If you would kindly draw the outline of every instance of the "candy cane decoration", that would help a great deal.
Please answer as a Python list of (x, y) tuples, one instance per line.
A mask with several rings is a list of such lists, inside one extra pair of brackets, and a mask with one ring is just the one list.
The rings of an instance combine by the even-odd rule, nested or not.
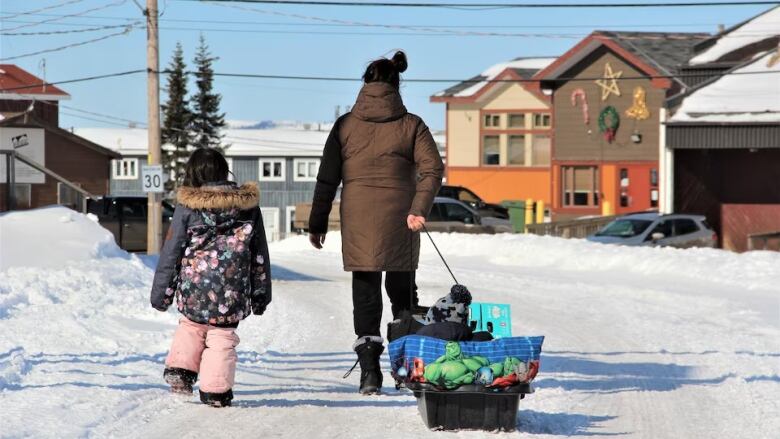
[(579, 97), (582, 105), (582, 109), (584, 124), (589, 125), (589, 109), (587, 99), (585, 92), (582, 88), (578, 88), (573, 90), (571, 94), (571, 103), (575, 108)]

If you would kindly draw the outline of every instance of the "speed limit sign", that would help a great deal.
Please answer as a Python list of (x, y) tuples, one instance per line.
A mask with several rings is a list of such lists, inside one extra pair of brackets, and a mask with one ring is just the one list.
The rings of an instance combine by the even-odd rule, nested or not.
[(141, 168), (142, 183), (143, 191), (146, 192), (160, 193), (164, 192), (163, 181), (162, 174), (163, 176), (162, 165), (142, 165)]

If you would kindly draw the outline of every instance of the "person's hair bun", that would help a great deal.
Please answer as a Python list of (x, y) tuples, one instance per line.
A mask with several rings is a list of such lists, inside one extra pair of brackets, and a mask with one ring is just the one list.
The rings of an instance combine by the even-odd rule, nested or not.
[(399, 50), (393, 56), (391, 60), (396, 69), (399, 73), (403, 73), (408, 67), (408, 63), (407, 58), (404, 52)]

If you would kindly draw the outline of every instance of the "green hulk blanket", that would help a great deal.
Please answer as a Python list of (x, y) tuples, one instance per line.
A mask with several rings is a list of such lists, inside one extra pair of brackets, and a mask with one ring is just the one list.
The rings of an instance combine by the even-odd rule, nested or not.
[(464, 384), (470, 384), (474, 382), (476, 372), (481, 368), (486, 366), (491, 369), (495, 378), (503, 377), (514, 373), (515, 366), (521, 362), (517, 358), (506, 357), (503, 363), (496, 363), (490, 364), (486, 358), (479, 356), (465, 357), (462, 353), (459, 343), (452, 341), (445, 345), (445, 354), (432, 363), (425, 367), (424, 378), (429, 382), (449, 390), (454, 389)]

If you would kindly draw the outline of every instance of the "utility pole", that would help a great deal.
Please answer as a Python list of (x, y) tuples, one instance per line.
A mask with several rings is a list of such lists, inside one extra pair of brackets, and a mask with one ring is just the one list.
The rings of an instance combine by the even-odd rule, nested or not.
[[(148, 75), (147, 85), (148, 101), (148, 165), (159, 165), (161, 161), (161, 138), (159, 96), (159, 47), (158, 14), (157, 0), (147, 0), (145, 14), (147, 18), (147, 53)], [(149, 192), (148, 197), (147, 246), (147, 254), (158, 254), (160, 250), (162, 241), (162, 222), (161, 193)]]

